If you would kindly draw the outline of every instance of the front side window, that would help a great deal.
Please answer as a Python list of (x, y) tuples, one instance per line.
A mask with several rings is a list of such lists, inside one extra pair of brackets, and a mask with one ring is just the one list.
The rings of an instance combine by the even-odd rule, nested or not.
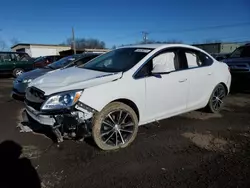
[(230, 58), (243, 58), (250, 57), (250, 46), (242, 46), (238, 48), (233, 52), (232, 53), (230, 56)]
[[(175, 58), (176, 54), (173, 52), (165, 52), (167, 53), (163, 53), (157, 56), (152, 59), (153, 66), (153, 70), (159, 72), (171, 72), (176, 70), (175, 65)], [(159, 69), (160, 68), (162, 69)]]
[(104, 54), (88, 62), (87, 64), (79, 66), (79, 68), (81, 68), (99, 71), (106, 72), (124, 72), (130, 69), (135, 65), (149, 53), (153, 50), (152, 49), (128, 48), (123, 48), (115, 50)]
[(178, 60), (178, 55), (176, 51), (174, 50), (172, 51), (168, 51), (158, 54), (148, 61), (138, 72), (135, 76), (135, 78), (141, 78), (149, 76), (153, 73), (151, 72), (163, 73), (167, 73), (172, 72), (178, 70), (180, 70), (180, 66), (181, 67)]

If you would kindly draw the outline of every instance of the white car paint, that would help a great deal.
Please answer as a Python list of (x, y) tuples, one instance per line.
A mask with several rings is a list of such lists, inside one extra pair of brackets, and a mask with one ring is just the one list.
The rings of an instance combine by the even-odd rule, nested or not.
[[(207, 53), (200, 49), (192, 46), (180, 44), (152, 44), (146, 45), (123, 47), (122, 48), (147, 48), (154, 49), (128, 71), (116, 73), (111, 73), (95, 71), (81, 68), (74, 67), (50, 73), (36, 79), (30, 83), (30, 86), (34, 86), (45, 92), (45, 96), (60, 92), (77, 89), (84, 90), (79, 100), (94, 109), (100, 111), (109, 103), (116, 100), (125, 99), (133, 102), (136, 106), (139, 112), (139, 125), (159, 120), (196, 109), (205, 107), (213, 90), (217, 84), (222, 83), (226, 86), (229, 92), (231, 81), (231, 76), (226, 64), (217, 61)], [(142, 65), (153, 56), (163, 50), (168, 49), (178, 47), (192, 49), (203, 53), (213, 60), (213, 64), (209, 66), (175, 71), (168, 74), (162, 74), (160, 78), (154, 76), (137, 79), (133, 77)], [(158, 60), (154, 58), (154, 62), (161, 62), (161, 58), (173, 63), (171, 58), (174, 54), (161, 55)], [(175, 67), (164, 63), (160, 66), (167, 70), (171, 70)], [(187, 56), (190, 61), (193, 61), (191, 57)]]

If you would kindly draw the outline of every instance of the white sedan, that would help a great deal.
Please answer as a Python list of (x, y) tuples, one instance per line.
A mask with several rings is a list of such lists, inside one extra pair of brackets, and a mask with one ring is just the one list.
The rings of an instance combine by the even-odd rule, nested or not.
[(125, 147), (132, 143), (137, 134), (138, 126), (194, 110), (206, 107), (213, 113), (218, 112), (221, 108), (225, 96), (229, 93), (231, 82), (231, 76), (228, 67), (225, 63), (219, 62), (203, 50), (192, 46), (180, 44), (148, 44), (134, 46), (122, 47), (104, 54), (90, 61), (85, 65), (62, 70), (55, 71), (40, 77), (31, 82), (27, 90), (25, 102), (27, 114), (33, 119), (41, 124), (50, 125), (52, 129), (56, 134), (60, 142), (65, 135), (75, 138), (80, 134), (80, 130), (90, 133), (99, 148), (106, 150), (112, 150)]

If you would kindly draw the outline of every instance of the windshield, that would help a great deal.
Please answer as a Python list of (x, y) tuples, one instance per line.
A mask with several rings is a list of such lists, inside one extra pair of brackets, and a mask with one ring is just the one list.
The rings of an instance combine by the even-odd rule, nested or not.
[(152, 49), (145, 49), (139, 48), (141, 49), (135, 48), (123, 48), (115, 50), (104, 54), (88, 62), (87, 64), (78, 66), (81, 68), (100, 71), (105, 72), (123, 72), (128, 70), (134, 66), (135, 65), (149, 53)]
[(69, 56), (65, 57), (57, 61), (53, 62), (54, 63), (47, 65), (49, 66), (45, 66), (53, 69), (58, 69), (63, 67), (67, 65), (71, 62), (79, 58), (78, 56)]
[(243, 46), (238, 48), (233, 52), (232, 53), (230, 56), (232, 58), (241, 58), (250, 57), (250, 46)]

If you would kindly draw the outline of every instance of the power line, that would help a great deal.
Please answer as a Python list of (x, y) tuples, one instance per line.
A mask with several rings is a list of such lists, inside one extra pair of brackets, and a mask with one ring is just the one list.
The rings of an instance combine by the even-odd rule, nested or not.
[[(247, 22), (243, 23), (238, 23), (223, 25), (219, 25), (204, 27), (195, 28), (191, 29), (173, 30), (162, 30), (154, 31), (150, 31), (151, 34), (158, 33), (180, 33), (196, 31), (211, 30), (215, 29), (228, 28), (242, 26), (246, 25), (250, 25), (250, 22)], [(134, 37), (132, 36), (137, 35), (139, 34), (139, 32), (135, 32), (133, 33), (132, 33), (125, 35), (113, 38), (115, 39), (113, 40), (128, 38)]]
[(236, 23), (234, 24), (220, 25), (213, 26), (203, 27), (191, 29), (186, 29), (182, 30), (184, 29), (178, 30), (166, 30), (152, 31), (149, 33), (179, 33), (186, 32), (197, 31), (208, 30), (217, 29), (226, 28), (235, 27), (247, 25), (250, 25), (250, 22), (247, 22), (243, 23)]

